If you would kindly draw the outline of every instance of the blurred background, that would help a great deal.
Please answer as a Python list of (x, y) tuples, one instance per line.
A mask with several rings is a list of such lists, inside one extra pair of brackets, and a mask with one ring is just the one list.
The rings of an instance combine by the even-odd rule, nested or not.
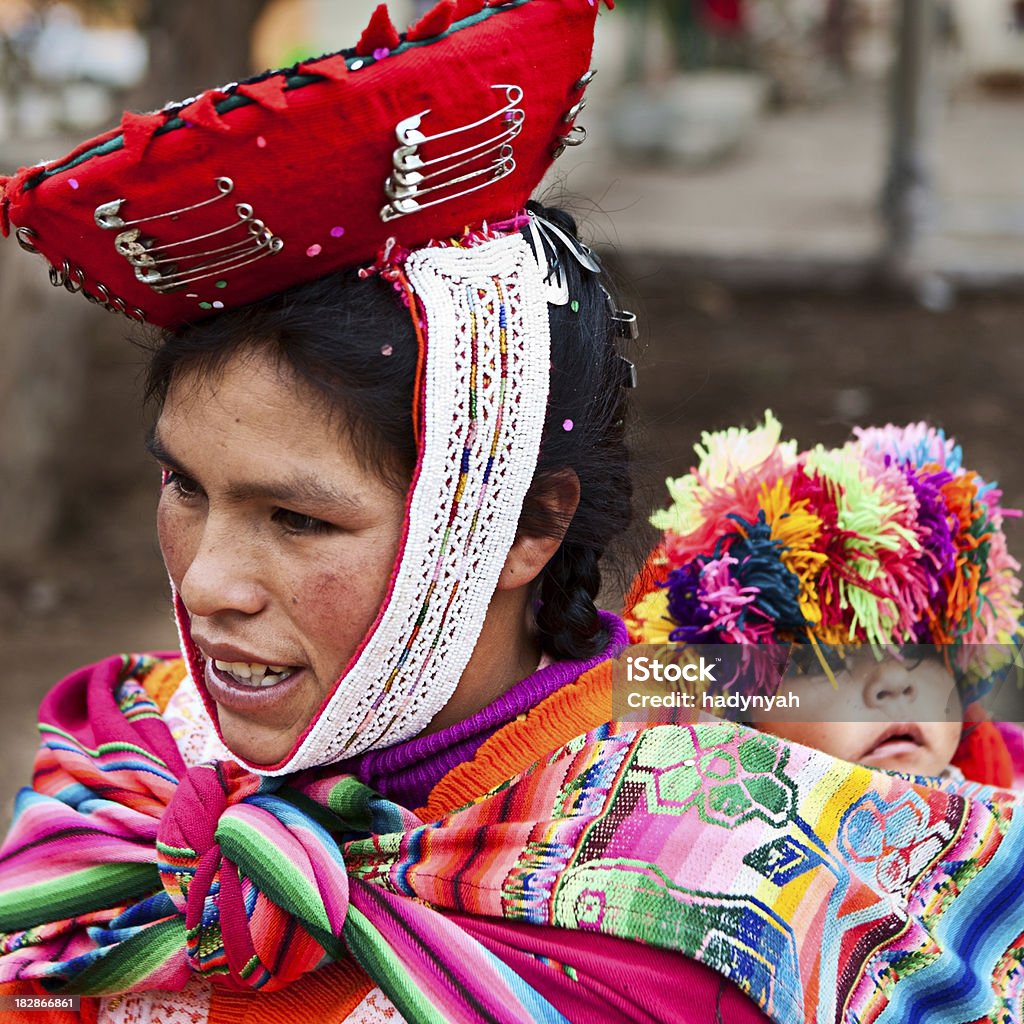
[[(639, 461), (653, 502), (662, 503), (662, 479), (685, 472), (701, 430), (754, 421), (771, 407), (801, 444), (842, 442), (852, 424), (929, 419), (962, 441), (968, 464), (1003, 485), (1007, 505), (1024, 507), (1022, 387), (1024, 303), (1024, 0), (620, 0), (615, 13), (602, 15), (588, 108), (580, 118), (590, 136), (556, 163), (543, 197), (574, 210), (620, 283), (623, 303), (640, 315)], [(44, 267), (9, 240), (0, 249), (0, 645), (6, 666), (0, 675), (0, 824), (6, 824), (14, 788), (29, 777), (37, 702), (52, 683), (76, 667), (118, 651), (172, 648), (176, 642), (153, 525), (158, 476), (140, 444), (149, 419), (138, 398), (143, 356), (126, 322), (51, 290)], [(87, 135), (116, 123), (123, 108), (151, 109), (207, 87), (354, 43), (375, 7), (373, 0), (0, 0), (0, 172), (59, 156)], [(395, 24), (407, 24), (424, 4), (391, 0)], [(1024, 529), (1010, 524), (1011, 548), (1024, 554)]]

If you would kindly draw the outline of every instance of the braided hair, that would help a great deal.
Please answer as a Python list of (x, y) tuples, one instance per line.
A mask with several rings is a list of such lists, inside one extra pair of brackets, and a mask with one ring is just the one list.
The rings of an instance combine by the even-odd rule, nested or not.
[[(571, 303), (549, 306), (552, 372), (549, 399), (537, 468), (520, 517), (519, 535), (565, 538), (534, 584), (534, 604), (541, 648), (554, 659), (584, 659), (602, 652), (608, 641), (594, 602), (601, 587), (600, 559), (611, 539), (627, 530), (632, 518), (632, 489), (625, 437), (626, 391), (622, 386), (625, 365), (616, 350), (613, 308), (597, 274), (583, 268), (562, 240), (555, 239), (556, 258), (567, 279)], [(408, 487), (417, 457), (410, 415), (417, 365), (417, 343), (411, 319), (389, 283), (376, 276), (364, 280), (352, 271), (307, 283), (161, 338), (150, 353), (146, 396), (161, 406), (175, 377), (187, 370), (216, 375), (241, 350), (256, 348), (278, 361), (323, 400), (324, 411), (349, 435), (362, 463), (402, 492)], [(546, 500), (568, 469), (575, 473), (580, 485), (580, 503), (567, 525)], [(530, 204), (535, 212), (574, 238), (577, 225), (567, 213)]]
[[(583, 659), (600, 653), (608, 642), (595, 603), (602, 584), (600, 561), (611, 540), (626, 531), (632, 520), (632, 483), (626, 433), (628, 391), (623, 385), (625, 364), (616, 347), (616, 333), (612, 302), (599, 276), (585, 269), (561, 242), (556, 253), (573, 302), (550, 306), (552, 369), (548, 406), (538, 464), (520, 521), (520, 534), (556, 537), (563, 527), (543, 502), (558, 473), (570, 468), (580, 480), (580, 500), (560, 545), (536, 582), (536, 619), (543, 649), (554, 658)], [(532, 210), (574, 238), (577, 233), (575, 221), (566, 212), (530, 204)]]

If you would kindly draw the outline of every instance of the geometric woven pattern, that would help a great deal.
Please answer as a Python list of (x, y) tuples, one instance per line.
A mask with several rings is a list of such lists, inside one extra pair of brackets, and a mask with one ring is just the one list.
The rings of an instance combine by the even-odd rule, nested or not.
[[(644, 727), (610, 721), (549, 751), (493, 789), (430, 822), (383, 798), (355, 778), (327, 768), (277, 780), (246, 773), (231, 761), (187, 770), (160, 713), (137, 681), (152, 669), (152, 660), (112, 659), (65, 679), (44, 702), (34, 788), (20, 794), (12, 830), (0, 854), (0, 981), (42, 982), (57, 992), (180, 990), (199, 972), (218, 986), (275, 991), (320, 972), (320, 956), (353, 956), (407, 1021), (427, 1023), (561, 1024), (564, 1019), (502, 954), (515, 940), (509, 922), (619, 937), (691, 957), (730, 979), (778, 1024), (897, 1022), (1021, 1024), (1024, 945), (1024, 796), (971, 783), (907, 778), (869, 769), (726, 722)], [(470, 932), (469, 919), (486, 919), (486, 932)]]

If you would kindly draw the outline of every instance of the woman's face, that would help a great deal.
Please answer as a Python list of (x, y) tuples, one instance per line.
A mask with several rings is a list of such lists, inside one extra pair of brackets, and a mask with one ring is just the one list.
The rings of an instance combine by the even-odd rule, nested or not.
[(232, 357), (222, 372), (206, 378), (187, 371), (172, 383), (154, 433), (151, 449), (169, 475), (158, 505), (158, 535), (167, 570), (190, 615), (192, 637), (204, 658), (206, 687), (215, 704), (224, 741), (232, 751), (252, 763), (272, 765), (287, 755), (333, 687), (378, 613), (387, 589), (403, 525), (405, 497), (360, 463), (347, 433), (326, 412), (321, 398), (260, 350), (246, 350)]

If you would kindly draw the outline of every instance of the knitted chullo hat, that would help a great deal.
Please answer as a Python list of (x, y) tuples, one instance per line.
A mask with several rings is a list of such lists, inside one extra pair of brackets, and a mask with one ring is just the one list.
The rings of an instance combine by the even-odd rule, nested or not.
[[(686, 476), (666, 481), (673, 503), (650, 518), (663, 537), (627, 597), (627, 622), (634, 643), (812, 644), (820, 648), (921, 644), (943, 645), (956, 665), (966, 704), (976, 699), (986, 682), (992, 645), (1003, 645), (1002, 663), (1008, 646), (1021, 643), (1020, 564), (1010, 555), (1003, 529), (1003, 517), (1020, 513), (1002, 508), (1000, 491), (963, 465), (961, 447), (927, 423), (859, 429), (845, 446), (798, 451), (796, 442), (782, 440), (780, 422), (768, 411), (761, 426), (706, 433), (695, 448), (699, 461)], [(988, 781), (1006, 781), (1006, 751), (990, 727), (969, 730), (959, 756)]]
[[(84, 143), (65, 157), (0, 179), (0, 231), (47, 260), (51, 283), (137, 320), (174, 330), (351, 267), (385, 276), (408, 308), (419, 344), (417, 387), (410, 415), (419, 450), (396, 562), (379, 615), (291, 752), (277, 764), (246, 765), (266, 775), (281, 775), (415, 736), (449, 700), (474, 649), (535, 470), (550, 388), (549, 302), (569, 302), (551, 294), (559, 230), (523, 208), (556, 156), (586, 136), (577, 122), (588, 82), (598, 0), (442, 0), (402, 34), (381, 4), (355, 47), (206, 92), (149, 114), (126, 113), (119, 127)], [(214, 728), (217, 710), (203, 684), (206, 658), (192, 641), (188, 609), (175, 595), (183, 651)], [(590, 271), (600, 269), (581, 246), (572, 252)]]

